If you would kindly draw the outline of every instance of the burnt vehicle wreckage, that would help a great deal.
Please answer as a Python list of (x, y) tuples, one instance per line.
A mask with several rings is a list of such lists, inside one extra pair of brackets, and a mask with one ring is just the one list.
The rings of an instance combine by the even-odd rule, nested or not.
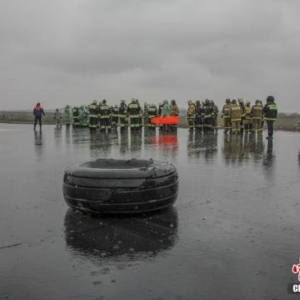
[(98, 215), (105, 214), (135, 214), (146, 213), (160, 210), (172, 206), (176, 200), (178, 193), (178, 174), (174, 165), (170, 163), (162, 161), (135, 159), (126, 160), (122, 159), (98, 159), (96, 160), (71, 166), (65, 170), (63, 182), (63, 193), (66, 203), (72, 208), (79, 211)]

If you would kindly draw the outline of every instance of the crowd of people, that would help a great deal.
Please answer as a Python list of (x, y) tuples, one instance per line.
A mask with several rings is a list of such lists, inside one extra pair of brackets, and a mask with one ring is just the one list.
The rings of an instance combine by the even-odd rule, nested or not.
[[(142, 107), (138, 99), (131, 99), (131, 103), (127, 104), (125, 99), (121, 99), (119, 105), (109, 106), (105, 98), (101, 101), (93, 100), (91, 104), (71, 107), (69, 104), (64, 109), (64, 121), (66, 126), (83, 127), (89, 127), (92, 132), (98, 130), (108, 132), (119, 128), (122, 133), (128, 126), (132, 132), (140, 132), (142, 127), (153, 130), (157, 127), (163, 131), (177, 131), (178, 122), (169, 123), (164, 118), (162, 123), (153, 122), (155, 117), (179, 117), (179, 109), (175, 100), (165, 100), (157, 105), (145, 103)], [(188, 100), (187, 115), (187, 123), (190, 132), (208, 132), (217, 131), (219, 127), (219, 116), (223, 121), (224, 133), (238, 134), (252, 132), (262, 132), (265, 120), (267, 122), (268, 134), (270, 140), (273, 136), (273, 123), (277, 117), (277, 107), (273, 96), (267, 96), (265, 106), (261, 100), (256, 100), (252, 106), (249, 100), (244, 103), (243, 98), (233, 99), (227, 98), (220, 112), (218, 107), (213, 100), (198, 101)], [(41, 129), (42, 117), (46, 113), (38, 102), (33, 112), (35, 117), (34, 130), (39, 123)], [(62, 116), (57, 108), (54, 117), (59, 128), (62, 124)]]
[[(224, 133), (240, 134), (244, 132), (246, 133), (251, 132), (251, 133), (262, 132), (264, 123), (266, 120), (268, 131), (268, 139), (272, 139), (273, 135), (273, 123), (277, 118), (277, 107), (273, 96), (267, 96), (266, 103), (264, 106), (261, 100), (256, 100), (252, 107), (250, 101), (244, 102), (242, 98), (234, 99), (227, 98), (221, 112), (221, 117), (223, 120)], [(219, 110), (213, 100), (206, 99), (205, 102), (196, 101), (196, 103), (189, 99), (188, 104), (187, 117), (189, 129), (190, 132), (197, 131), (205, 131), (203, 132), (213, 131), (218, 129), (218, 120)]]
[(178, 116), (179, 110), (175, 100), (169, 101), (165, 100), (157, 106), (156, 104), (150, 104), (146, 103), (142, 106), (137, 99), (131, 99), (131, 103), (127, 104), (125, 99), (121, 99), (119, 105), (109, 106), (105, 98), (101, 101), (93, 100), (92, 103), (87, 106), (76, 106), (72, 108), (68, 105), (64, 108), (65, 121), (66, 125), (72, 125), (75, 127), (89, 127), (91, 131), (95, 131), (98, 129), (104, 132), (109, 132), (116, 129), (119, 127), (121, 132), (122, 132), (129, 127), (132, 132), (140, 132), (142, 127), (144, 127), (150, 130), (154, 130), (157, 126), (164, 131), (172, 131), (177, 129), (177, 124), (156, 124), (150, 121), (155, 117), (160, 116), (166, 117), (169, 116)]

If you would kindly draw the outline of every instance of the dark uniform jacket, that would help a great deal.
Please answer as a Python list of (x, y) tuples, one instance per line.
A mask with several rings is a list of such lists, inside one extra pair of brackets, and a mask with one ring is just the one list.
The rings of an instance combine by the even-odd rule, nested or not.
[(275, 121), (277, 118), (277, 105), (273, 102), (268, 102), (270, 103), (266, 103), (263, 109), (264, 117), (265, 120), (271, 120)]

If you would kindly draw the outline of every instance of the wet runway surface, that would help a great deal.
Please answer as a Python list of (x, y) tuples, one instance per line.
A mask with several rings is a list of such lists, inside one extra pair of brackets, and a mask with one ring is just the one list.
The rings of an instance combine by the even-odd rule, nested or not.
[[(274, 140), (269, 142), (265, 139), (266, 133), (260, 135), (226, 136), (220, 130), (218, 134), (189, 134), (187, 129), (179, 129), (177, 135), (145, 133), (138, 135), (112, 133), (106, 134), (98, 132), (92, 135), (87, 129), (57, 129), (52, 126), (44, 126), (42, 134), (33, 132), (32, 126), (0, 124), (1, 147), (0, 152), (1, 169), (0, 176), (0, 299), (162, 299), (286, 299), (298, 297), (287, 294), (288, 283), (297, 283), (297, 275), (292, 273), (292, 265), (299, 263), (300, 254), (299, 231), (300, 168), (299, 164), (300, 142), (300, 133), (275, 132)], [(63, 199), (62, 186), (64, 169), (71, 164), (101, 158), (150, 158), (169, 161), (175, 165), (179, 174), (179, 195), (172, 209), (148, 216), (129, 218), (95, 218), (75, 212), (68, 208)]]

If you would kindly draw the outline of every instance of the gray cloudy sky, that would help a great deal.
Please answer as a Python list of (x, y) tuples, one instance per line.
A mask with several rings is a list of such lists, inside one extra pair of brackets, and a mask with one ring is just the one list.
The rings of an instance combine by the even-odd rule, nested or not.
[(274, 95), (280, 111), (285, 112), (299, 112), (300, 34), (300, 0), (79, 0), (0, 0), (0, 74), (1, 86), (0, 109), (24, 109), (33, 107), (39, 99), (46, 110), (67, 105), (89, 104), (93, 99), (101, 100), (106, 97), (109, 105), (119, 103), (120, 99), (138, 98), (142, 102), (160, 102), (164, 99), (176, 99), (180, 107), (185, 107), (188, 99), (212, 99), (221, 107), (226, 97), (241, 97), (252, 102), (257, 99), (265, 100), (268, 95)]

